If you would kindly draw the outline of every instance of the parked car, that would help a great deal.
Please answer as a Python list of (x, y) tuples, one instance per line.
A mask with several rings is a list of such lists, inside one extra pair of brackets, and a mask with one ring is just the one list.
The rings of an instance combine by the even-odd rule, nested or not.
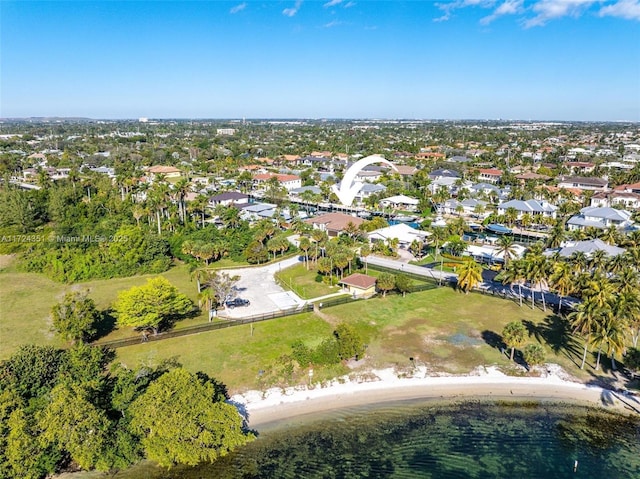
[(250, 301), (246, 299), (239, 298), (235, 298), (226, 302), (227, 307), (232, 309), (236, 307), (245, 307), (250, 305)]

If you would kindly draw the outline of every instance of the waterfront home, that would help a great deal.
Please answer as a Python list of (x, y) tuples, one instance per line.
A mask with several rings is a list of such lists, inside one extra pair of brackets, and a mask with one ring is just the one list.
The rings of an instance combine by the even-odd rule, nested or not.
[(386, 243), (389, 239), (397, 239), (400, 247), (403, 248), (407, 248), (413, 241), (417, 240), (422, 242), (431, 234), (428, 232), (416, 229), (404, 223), (399, 223), (397, 224), (375, 230), (367, 233), (367, 237), (371, 243), (381, 241)]
[(527, 201), (517, 200), (511, 200), (498, 205), (497, 210), (499, 215), (504, 215), (509, 208), (514, 208), (518, 213), (517, 219), (521, 219), (524, 214), (528, 214), (532, 216), (541, 216), (555, 219), (557, 207), (543, 200), (536, 200), (532, 199)]
[(588, 177), (566, 176), (568, 177), (561, 177), (557, 187), (564, 188), (578, 188), (583, 190), (604, 191), (608, 190), (608, 181), (600, 178), (592, 177)]
[(235, 191), (228, 191), (210, 197), (208, 202), (209, 206), (213, 208), (219, 205), (230, 206), (237, 206), (244, 205), (249, 203), (249, 196), (245, 194)]
[(588, 257), (592, 256), (597, 251), (603, 250), (608, 257), (616, 256), (625, 252), (625, 249), (610, 245), (597, 238), (583, 241), (571, 241), (563, 242), (560, 248), (546, 250), (544, 253), (547, 257), (557, 253), (562, 257), (566, 258), (570, 257), (574, 254), (579, 252), (583, 253)]
[(629, 211), (611, 208), (612, 207), (596, 207), (590, 206), (581, 209), (579, 214), (572, 217), (567, 221), (567, 227), (569, 230), (584, 229), (590, 227), (601, 229), (606, 229), (610, 227), (614, 227), (620, 229), (630, 228), (633, 224), (632, 215)]
[(326, 231), (330, 237), (336, 237), (342, 233), (347, 227), (349, 223), (353, 223), (353, 225), (357, 227), (361, 225), (365, 220), (359, 217), (337, 212), (331, 212), (333, 213), (328, 213), (309, 219), (303, 221), (310, 225), (315, 229), (318, 229), (322, 231)]
[(396, 195), (394, 196), (388, 197), (380, 200), (380, 205), (384, 207), (389, 207), (395, 209), (400, 209), (412, 211), (416, 210), (419, 203), (418, 199), (404, 195)]

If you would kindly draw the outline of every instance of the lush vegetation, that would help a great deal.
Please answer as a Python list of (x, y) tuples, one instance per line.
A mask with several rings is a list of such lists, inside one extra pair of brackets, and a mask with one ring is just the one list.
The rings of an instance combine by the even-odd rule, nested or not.
[(203, 373), (194, 374), (169, 361), (152, 368), (144, 367), (133, 369), (117, 366), (106, 370), (113, 357), (112, 352), (79, 342), (70, 349), (62, 350), (46, 346), (24, 346), (0, 365), (0, 476), (8, 478), (41, 478), (56, 472), (79, 469), (105, 471), (124, 468), (145, 457), (167, 467), (177, 464), (195, 464), (214, 460), (250, 440), (253, 436), (244, 430), (243, 420), (236, 408), (225, 403), (227, 392), (224, 385)]

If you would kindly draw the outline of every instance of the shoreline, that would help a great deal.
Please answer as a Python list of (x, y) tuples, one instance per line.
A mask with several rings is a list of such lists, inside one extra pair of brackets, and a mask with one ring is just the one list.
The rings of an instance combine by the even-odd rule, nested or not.
[(507, 376), (494, 367), (479, 368), (467, 375), (432, 375), (423, 367), (417, 367), (411, 377), (399, 377), (393, 369), (374, 370), (361, 375), (355, 373), (347, 377), (338, 378), (325, 385), (315, 383), (312, 387), (302, 386), (283, 389), (273, 388), (266, 391), (250, 391), (232, 396), (231, 401), (245, 414), (250, 428), (259, 430), (292, 419), (344, 409), (411, 400), (422, 400), (458, 401), (463, 399), (502, 400), (526, 400), (553, 401), (584, 405), (627, 414), (640, 413), (640, 402), (638, 398), (595, 386), (568, 380), (559, 367), (548, 365), (547, 373), (539, 377), (521, 377)]

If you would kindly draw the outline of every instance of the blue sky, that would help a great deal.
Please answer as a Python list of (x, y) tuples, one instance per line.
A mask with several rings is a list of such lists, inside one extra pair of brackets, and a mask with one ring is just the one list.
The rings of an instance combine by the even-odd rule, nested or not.
[(539, 0), (373, 1), (369, 0), (279, 1), (56, 1), (0, 0), (0, 117), (53, 116), (79, 116), (97, 118), (409, 118), (640, 121), (640, 0)]

